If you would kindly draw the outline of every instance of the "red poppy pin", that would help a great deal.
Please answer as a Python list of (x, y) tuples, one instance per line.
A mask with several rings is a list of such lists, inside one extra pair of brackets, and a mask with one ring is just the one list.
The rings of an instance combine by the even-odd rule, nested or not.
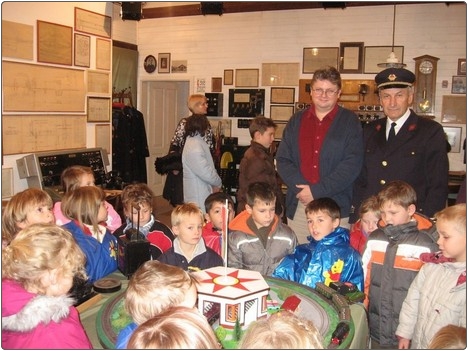
[(376, 131), (380, 131), (380, 130), (382, 126), (383, 125), (377, 124), (376, 127)]
[(410, 131), (414, 131), (416, 128), (416, 124), (413, 124), (409, 125), (408, 131), (409, 130)]

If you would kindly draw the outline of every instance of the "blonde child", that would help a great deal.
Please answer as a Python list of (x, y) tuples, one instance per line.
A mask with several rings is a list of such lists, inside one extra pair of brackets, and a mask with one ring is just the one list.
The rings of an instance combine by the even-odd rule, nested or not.
[(54, 216), (52, 210), (53, 202), (50, 196), (43, 190), (36, 188), (30, 188), (14, 195), (9, 201), (5, 207), (2, 214), (2, 248), (9, 244), (9, 243), (20, 230), (36, 223), (47, 223), (51, 224), (55, 222)]
[(362, 255), (368, 238), (369, 234), (377, 228), (378, 221), (380, 220), (380, 208), (377, 196), (371, 196), (364, 201), (361, 205), (359, 211), (359, 220), (354, 224), (350, 233), (350, 245), (357, 251)]
[(222, 247), (222, 238), (223, 216), (222, 211), (225, 206), (227, 200), (228, 208), (228, 214), (227, 223), (231, 222), (235, 215), (234, 210), (234, 203), (231, 197), (227, 194), (223, 192), (217, 192), (209, 195), (205, 200), (205, 217), (206, 223), (203, 228), (202, 235), (206, 245), (215, 251), (219, 255), (221, 255)]
[(228, 267), (259, 271), (263, 275), (271, 275), (276, 267), (284, 257), (293, 252), (297, 243), (297, 238), (292, 229), (282, 222), (280, 218), (275, 212), (275, 206), (276, 198), (275, 191), (270, 184), (263, 182), (256, 182), (249, 185), (247, 193), (247, 199), (246, 210), (242, 212), (233, 219), (229, 226), (231, 232), (228, 239)]
[[(121, 196), (124, 214), (126, 218), (126, 222), (112, 234), (116, 237), (124, 236), (127, 230), (137, 227), (139, 222), (138, 230), (150, 243), (150, 253), (151, 259), (157, 259), (160, 255), (171, 247), (174, 239), (174, 235), (170, 229), (163, 223), (155, 219), (153, 212), (153, 199), (154, 195), (150, 188), (145, 183), (136, 183), (126, 186), (123, 190)], [(138, 206), (139, 210), (135, 207)]]
[(128, 345), (128, 349), (220, 349), (220, 345), (216, 337), (212, 328), (204, 316), (196, 310), (192, 308), (177, 306), (169, 309), (145, 322), (136, 329), (129, 341)]
[(453, 325), (448, 325), (441, 328), (434, 336), (428, 346), (428, 349), (434, 349), (438, 350), (443, 349), (466, 349), (467, 343), (467, 336), (466, 327), (461, 327)]
[(66, 295), (72, 285), (74, 276), (86, 277), (84, 266), (85, 257), (73, 238), (67, 231), (53, 224), (33, 224), (22, 230), (17, 234), (8, 246), (2, 249), (2, 348), (7, 349), (93, 349), (80, 320), (78, 312), (73, 306), (74, 300)]
[(436, 254), (423, 254), (421, 258), (424, 264), (411, 285), (402, 306), (399, 317), (399, 323), (396, 333), (399, 339), (399, 349), (413, 348), (418, 349), (426, 349), (431, 339), (441, 327), (450, 324), (466, 328), (466, 236), (467, 232), (466, 225), (466, 204), (458, 204), (444, 209), (435, 214), (437, 230), (439, 234), (438, 244), (440, 251)]
[(78, 244), (85, 254), (87, 259), (86, 264), (86, 269), (90, 284), (91, 283), (108, 275), (117, 269), (117, 240), (104, 226), (98, 223), (105, 222), (107, 215), (107, 208), (105, 204), (105, 195), (102, 189), (92, 186), (84, 186), (68, 192), (64, 196), (62, 200), (62, 209), (64, 214), (70, 221), (66, 224), (62, 226), (71, 232)]
[(245, 332), (238, 345), (238, 349), (324, 349), (323, 344), (323, 338), (313, 323), (309, 320), (297, 316), (291, 312), (287, 311), (282, 311), (263, 319), (258, 320), (252, 323)]
[(369, 325), (371, 341), (371, 348), (398, 348), (398, 340), (395, 334), (398, 324), (398, 318), (402, 305), (412, 281), (416, 276), (423, 263), (420, 258), (421, 253), (429, 253), (437, 251), (437, 245), (435, 241), (435, 227), (430, 219), (421, 214), (416, 213), (417, 194), (413, 187), (404, 181), (391, 181), (378, 194), (382, 218), (377, 229), (370, 234), (362, 257), (365, 279), (365, 293), (368, 299), (364, 303), (368, 305), (369, 317)]
[(125, 309), (134, 321), (120, 331), (117, 338), (116, 345), (117, 350), (126, 348), (129, 340), (136, 328), (148, 320), (162, 313), (172, 306), (184, 306), (190, 308), (194, 308), (197, 298), (196, 280), (188, 273), (178, 267), (164, 264), (155, 260), (151, 261), (147, 261), (140, 266), (131, 277), (125, 295), (124, 305)]
[[(93, 171), (90, 167), (79, 165), (75, 165), (67, 168), (61, 173), (61, 184), (65, 194), (79, 187), (90, 186), (95, 186), (95, 180)], [(105, 204), (108, 212), (108, 216), (105, 224), (111, 233), (121, 226), (122, 222), (121, 218), (110, 203), (106, 201)], [(60, 200), (54, 204), (53, 210), (57, 226), (58, 225), (62, 225), (67, 223), (71, 220), (62, 213), (61, 204)]]
[(223, 266), (223, 258), (210, 248), (206, 246), (202, 237), (202, 230), (204, 219), (201, 209), (194, 203), (189, 202), (178, 206), (174, 208), (171, 214), (171, 218), (172, 230), (176, 237), (173, 243), (173, 247), (168, 250), (158, 258), (160, 262), (180, 267), (186, 270), (196, 271), (218, 266)]

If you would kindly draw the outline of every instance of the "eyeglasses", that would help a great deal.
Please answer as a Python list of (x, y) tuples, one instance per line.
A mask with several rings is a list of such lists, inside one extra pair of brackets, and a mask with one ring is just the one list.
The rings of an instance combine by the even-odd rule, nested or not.
[(324, 92), (326, 96), (329, 97), (333, 96), (334, 95), (339, 91), (337, 90), (331, 90), (329, 89), (325, 90), (320, 88), (318, 89), (312, 89), (312, 92), (315, 94), (313, 95), (322, 96)]

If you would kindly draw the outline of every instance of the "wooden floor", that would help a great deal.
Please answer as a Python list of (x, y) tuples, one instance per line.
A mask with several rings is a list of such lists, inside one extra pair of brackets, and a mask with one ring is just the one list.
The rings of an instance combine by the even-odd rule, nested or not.
[(156, 215), (156, 219), (167, 225), (170, 229), (171, 227), (171, 219), (170, 219), (173, 208), (171, 204), (165, 199), (161, 196), (156, 196), (153, 203), (153, 210)]

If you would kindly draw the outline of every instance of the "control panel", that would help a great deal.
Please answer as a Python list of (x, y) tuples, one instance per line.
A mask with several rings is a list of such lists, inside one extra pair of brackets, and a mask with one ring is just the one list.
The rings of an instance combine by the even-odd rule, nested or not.
[(61, 174), (63, 170), (70, 166), (77, 165), (89, 166), (94, 171), (95, 185), (101, 185), (105, 182), (106, 168), (109, 164), (107, 153), (101, 148), (90, 148), (88, 149), (82, 149), (66, 150), (58, 152), (52, 152), (38, 153), (27, 155), (22, 158), (17, 160), (18, 172), (21, 179), (27, 178), (28, 186), (44, 189), (49, 189), (58, 193), (62, 193), (61, 184)]

